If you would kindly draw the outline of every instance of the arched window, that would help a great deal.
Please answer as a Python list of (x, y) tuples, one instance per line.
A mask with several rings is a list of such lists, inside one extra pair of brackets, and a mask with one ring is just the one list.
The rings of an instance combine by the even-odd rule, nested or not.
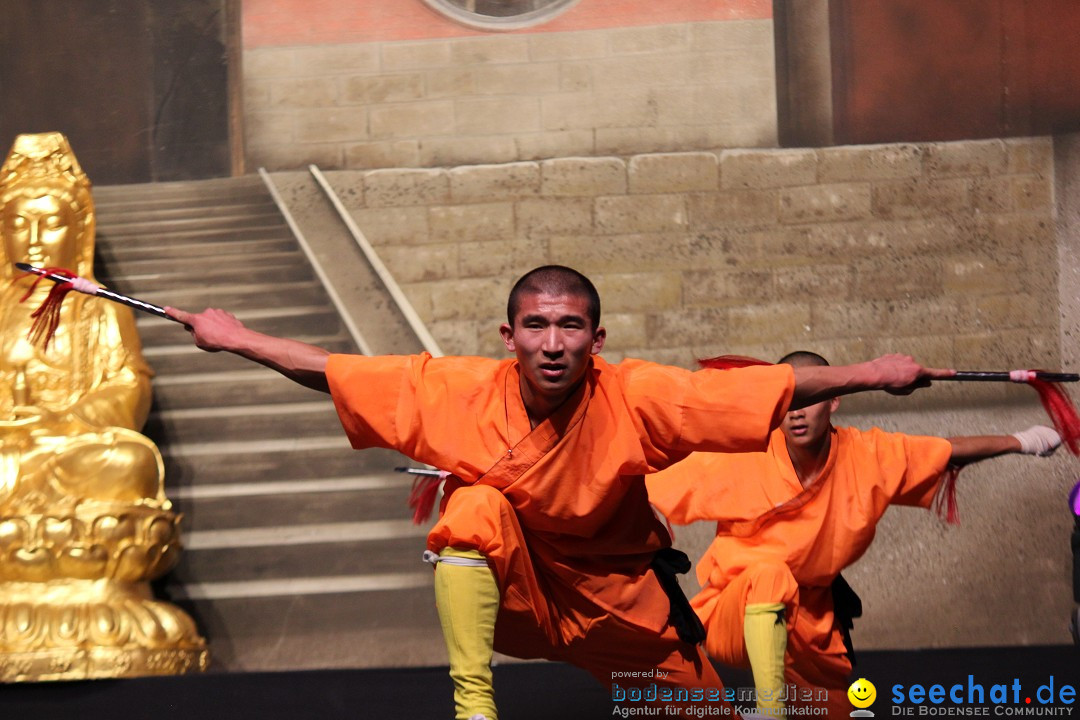
[(488, 30), (512, 30), (540, 24), (549, 20), (578, 2), (578, 0), (423, 0), (432, 8), (452, 19), (471, 27)]

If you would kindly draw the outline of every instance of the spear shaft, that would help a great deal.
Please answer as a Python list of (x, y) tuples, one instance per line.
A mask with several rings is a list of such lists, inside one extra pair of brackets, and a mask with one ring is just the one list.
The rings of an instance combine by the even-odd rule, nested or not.
[(69, 278), (22, 262), (16, 262), (15, 267), (21, 271), (34, 274), (57, 283), (71, 283), (74, 289), (80, 292), (101, 297), (175, 322), (180, 322), (167, 314), (164, 308), (145, 301), (134, 298), (85, 281), (96, 288), (89, 292), (80, 284), (72, 282), (73, 278)]

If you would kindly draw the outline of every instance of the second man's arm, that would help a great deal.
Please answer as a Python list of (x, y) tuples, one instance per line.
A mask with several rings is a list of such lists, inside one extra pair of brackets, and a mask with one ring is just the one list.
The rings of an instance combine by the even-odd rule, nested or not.
[(868, 362), (845, 366), (800, 366), (794, 368), (795, 380), (795, 389), (790, 409), (797, 409), (843, 395), (870, 390), (884, 390), (893, 394), (909, 394), (918, 388), (930, 386), (932, 380), (948, 378), (955, 375), (955, 370), (925, 368), (914, 361), (910, 356), (894, 354), (884, 356)]

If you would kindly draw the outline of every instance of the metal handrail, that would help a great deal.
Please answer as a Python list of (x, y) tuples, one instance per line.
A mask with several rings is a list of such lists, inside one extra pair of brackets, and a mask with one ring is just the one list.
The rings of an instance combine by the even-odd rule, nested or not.
[(309, 165), (309, 170), (326, 195), (377, 275), (389, 293), (424, 349), (434, 357), (440, 357), (444, 354), (436, 341), (392, 275), (378, 256), (373, 247), (363, 234), (329, 182), (316, 165)]
[(270, 175), (264, 168), (260, 167), (259, 173), (275, 204), (285, 220), (324, 288), (352, 338), (362, 354), (370, 356), (375, 354), (370, 345), (363, 336), (349, 309), (337, 293), (307, 239), (284, 202)]

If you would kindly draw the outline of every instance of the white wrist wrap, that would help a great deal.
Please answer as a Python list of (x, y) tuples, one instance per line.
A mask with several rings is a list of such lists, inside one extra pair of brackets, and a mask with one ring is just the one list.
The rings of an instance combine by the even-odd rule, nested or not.
[(1047, 426), (1036, 425), (1012, 435), (1020, 442), (1022, 454), (1045, 456), (1051, 455), (1061, 444), (1062, 440), (1057, 431)]

